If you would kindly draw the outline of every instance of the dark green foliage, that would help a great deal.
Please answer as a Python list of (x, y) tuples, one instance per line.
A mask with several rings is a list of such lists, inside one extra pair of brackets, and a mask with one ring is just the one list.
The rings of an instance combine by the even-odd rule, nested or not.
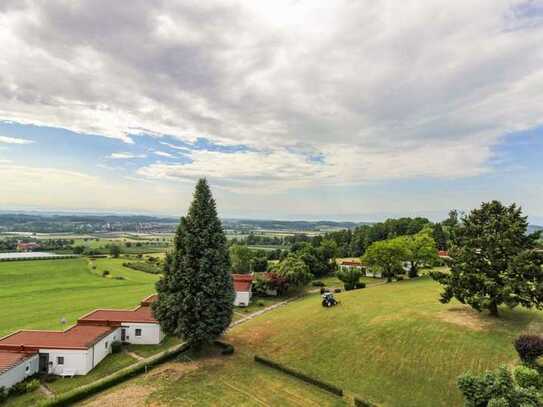
[(465, 406), (470, 407), (504, 406), (513, 407), (537, 407), (541, 406), (541, 400), (536, 390), (532, 388), (524, 388), (515, 383), (510, 371), (504, 365), (494, 372), (488, 371), (479, 376), (468, 373), (461, 376), (458, 381), (458, 387), (463, 394), (465, 399)]
[(543, 308), (543, 271), (541, 267), (543, 260), (541, 255), (533, 251), (538, 234), (527, 235), (527, 218), (522, 216), (521, 209), (515, 205), (505, 206), (497, 201), (481, 204), (481, 209), (476, 209), (462, 219), (462, 224), (455, 228), (454, 246), (450, 252), (453, 259), (450, 273), (436, 272), (431, 276), (445, 287), (441, 297), (441, 302), (446, 303), (455, 298), (479, 311), (487, 308), (492, 315), (498, 316), (498, 305), (505, 304), (512, 308), (518, 305), (530, 308), (535, 307), (539, 309)]
[(287, 280), (289, 288), (299, 289), (309, 282), (313, 277), (309, 270), (309, 268), (303, 260), (295, 254), (289, 254), (279, 265), (277, 272), (277, 275)]
[(110, 246), (110, 253), (113, 258), (118, 258), (121, 252), (121, 250), (119, 246), (114, 244)]
[(316, 280), (312, 282), (311, 285), (315, 287), (323, 287), (325, 286), (324, 282), (323, 282), (319, 280)]
[(162, 328), (167, 335), (183, 338), (195, 348), (220, 336), (229, 325), (232, 319), (234, 295), (232, 278), (230, 274), (230, 264), (225, 235), (217, 213), (214, 199), (206, 181), (203, 179), (198, 182), (192, 203), (186, 217), (182, 218), (176, 234), (173, 253), (165, 260), (165, 273), (163, 278), (157, 282), (158, 301), (153, 304), (154, 315), (160, 322)]
[(130, 268), (137, 271), (140, 271), (151, 274), (160, 274), (161, 272), (161, 268), (157, 265), (153, 263), (149, 262), (124, 262), (123, 265), (125, 267)]
[(343, 282), (345, 290), (350, 290), (355, 289), (357, 285), (362, 274), (359, 268), (350, 267), (348, 268), (342, 269), (336, 272), (336, 276), (337, 276), (339, 280)]
[(433, 227), (432, 232), (432, 236), (436, 244), (438, 250), (444, 251), (448, 250), (447, 236), (446, 235), (441, 224), (440, 223), (436, 223)]
[(534, 364), (537, 358), (543, 355), (543, 337), (539, 335), (521, 335), (514, 341), (514, 346), (518, 354), (520, 359), (525, 363), (530, 364)]
[(321, 388), (322, 389), (341, 397), (343, 396), (343, 390), (334, 385), (325, 382), (319, 379), (314, 378), (296, 370), (289, 368), (278, 363), (262, 357), (255, 355), (255, 361), (290, 375)]

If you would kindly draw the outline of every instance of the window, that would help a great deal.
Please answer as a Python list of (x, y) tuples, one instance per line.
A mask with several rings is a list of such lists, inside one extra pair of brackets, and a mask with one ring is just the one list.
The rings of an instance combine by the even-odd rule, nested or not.
[(60, 365), (64, 365), (64, 357), (57, 357), (57, 364)]
[(106, 341), (105, 343), (105, 347), (107, 350), (108, 346), (108, 341)]
[(135, 329), (135, 336), (137, 336), (137, 337), (142, 335), (142, 330), (140, 329)]
[(28, 372), (30, 367), (28, 366), (26, 366), (25, 371), (26, 372)]

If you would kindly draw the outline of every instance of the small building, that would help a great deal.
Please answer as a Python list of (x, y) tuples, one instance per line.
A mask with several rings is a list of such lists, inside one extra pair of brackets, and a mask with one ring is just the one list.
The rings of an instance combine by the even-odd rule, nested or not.
[(39, 243), (31, 242), (27, 243), (19, 242), (18, 244), (17, 242), (16, 250), (19, 252), (31, 252), (34, 250), (41, 248), (41, 246)]
[(244, 307), (248, 306), (252, 297), (252, 284), (254, 277), (252, 274), (232, 274), (234, 286), (235, 294), (234, 306)]
[(116, 310), (100, 309), (92, 311), (79, 319), (77, 324), (87, 326), (105, 326), (115, 328), (120, 328), (120, 341), (124, 343), (147, 345), (153, 345), (161, 343), (164, 338), (164, 334), (159, 323), (154, 317), (152, 313), (151, 304), (158, 298), (156, 294), (143, 299), (139, 307), (132, 310)]
[(39, 358), (38, 353), (34, 352), (20, 352), (0, 350), (0, 389), (2, 388), (9, 389), (14, 385), (37, 373), (38, 372)]
[(0, 351), (20, 352), (38, 355), (38, 372), (63, 376), (85, 375), (101, 362), (111, 351), (111, 344), (120, 339), (120, 328), (105, 326), (83, 326), (78, 324), (64, 331), (41, 331), (21, 330), (0, 339)]
[(349, 258), (347, 259), (337, 259), (337, 264), (339, 269), (347, 270), (352, 269), (359, 269), (360, 271), (364, 271), (365, 267), (362, 263), (360, 259), (356, 258)]

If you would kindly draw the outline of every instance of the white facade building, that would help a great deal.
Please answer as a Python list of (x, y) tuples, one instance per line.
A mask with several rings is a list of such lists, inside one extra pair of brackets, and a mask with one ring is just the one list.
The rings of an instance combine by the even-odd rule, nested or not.
[(3, 351), (0, 350), (0, 388), (10, 389), (14, 385), (37, 373), (38, 371), (39, 359), (38, 354), (34, 353)]

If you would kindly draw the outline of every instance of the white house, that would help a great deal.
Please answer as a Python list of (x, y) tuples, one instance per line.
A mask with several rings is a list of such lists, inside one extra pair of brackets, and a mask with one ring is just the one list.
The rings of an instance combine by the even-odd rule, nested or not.
[(252, 297), (252, 288), (253, 274), (232, 274), (234, 286), (235, 294), (234, 306), (245, 307), (249, 305)]
[(0, 350), (0, 388), (8, 389), (14, 385), (37, 373), (38, 372), (39, 358), (38, 354), (35, 352), (17, 352)]
[(0, 351), (25, 352), (38, 354), (38, 372), (64, 376), (85, 375), (103, 360), (111, 351), (111, 343), (120, 340), (120, 329), (116, 327), (100, 326), (83, 326), (78, 324), (64, 331), (19, 331), (0, 339)]
[(111, 310), (101, 309), (93, 311), (78, 320), (78, 325), (91, 326), (100, 326), (115, 327), (120, 329), (120, 341), (124, 343), (152, 345), (161, 343), (164, 337), (162, 330), (159, 323), (152, 314), (151, 305), (158, 298), (155, 294), (143, 300), (139, 306), (132, 310)]

